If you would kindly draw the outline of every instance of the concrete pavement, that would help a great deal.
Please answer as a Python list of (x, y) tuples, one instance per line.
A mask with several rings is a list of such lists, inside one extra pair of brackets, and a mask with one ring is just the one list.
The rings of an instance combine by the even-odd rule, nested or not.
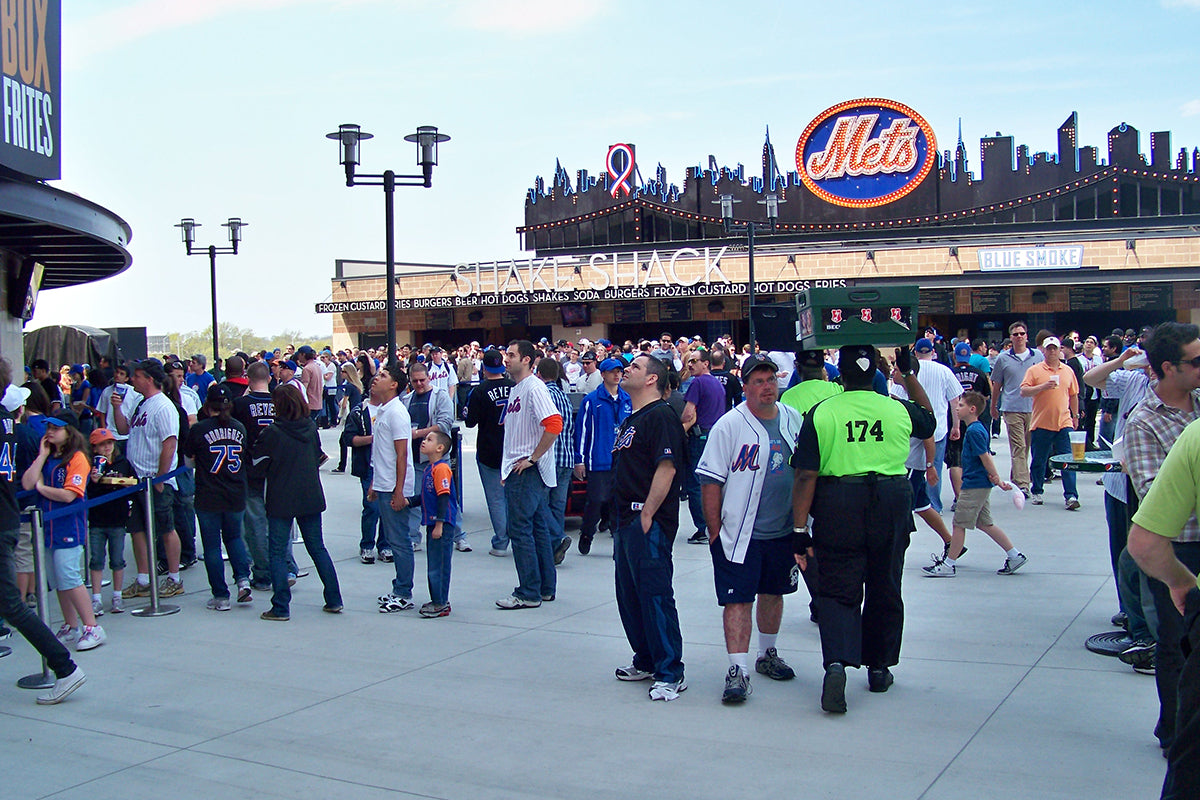
[[(865, 670), (849, 670), (847, 716), (828, 716), (819, 709), (822, 659), (804, 588), (788, 602), (778, 648), (798, 677), (778, 684), (754, 674), (754, 694), (743, 707), (723, 707), (719, 700), (727, 665), (707, 550), (684, 542), (691, 529), (682, 526), (675, 548), (675, 586), (684, 639), (688, 690), (674, 703), (649, 703), (646, 683), (618, 683), (612, 671), (630, 659), (613, 600), (612, 539), (598, 536), (589, 557), (571, 551), (559, 571), (558, 599), (537, 609), (501, 612), (492, 604), (516, 585), (512, 559), (488, 556), (489, 526), (474, 462), (471, 432), (465, 431), (465, 519), (475, 551), (454, 554), (450, 617), (426, 620), (411, 612), (380, 615), (374, 597), (389, 590), (392, 566), (358, 562), (358, 480), (326, 473), (325, 539), (338, 568), (346, 609), (339, 617), (321, 613), (320, 585), (315, 573), (296, 584), (289, 623), (261, 622), (268, 596), (226, 613), (206, 612), (207, 582), (200, 564), (186, 572), (181, 614), (153, 619), (104, 615), (108, 644), (76, 657), (88, 675), (86, 685), (60, 706), (42, 707), (15, 680), (40, 668), (35, 652), (17, 635), (0, 668), (0, 785), (10, 798), (247, 797), (426, 798), (728, 798), (746, 793), (767, 797), (918, 799), (1156, 797), (1166, 766), (1151, 732), (1158, 712), (1153, 678), (1083, 649), (1086, 636), (1106, 630), (1117, 605), (1109, 564), (1101, 491), (1093, 477), (1080, 476), (1080, 512), (1064, 511), (1058, 482), (1047, 485), (1047, 505), (1018, 511), (997, 491), (992, 513), (1030, 560), (1017, 576), (997, 576), (1004, 554), (982, 534), (972, 531), (955, 580), (927, 579), (919, 569), (941, 542), (919, 521), (905, 569), (906, 632), (895, 686), (884, 696), (867, 693)], [(424, 553), (418, 553), (415, 602), (427, 601)], [(1007, 473), (1007, 445), (995, 439), (1001, 471)], [(336, 453), (336, 432), (324, 432), (327, 452)]]

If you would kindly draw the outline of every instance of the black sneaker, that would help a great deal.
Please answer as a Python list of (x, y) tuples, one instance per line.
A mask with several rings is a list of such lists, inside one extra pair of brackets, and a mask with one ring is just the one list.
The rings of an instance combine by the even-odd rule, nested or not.
[(1155, 662), (1156, 648), (1156, 642), (1148, 640), (1140, 640), (1118, 654), (1119, 660), (1137, 669), (1153, 668)]
[(833, 663), (826, 668), (821, 697), (821, 708), (825, 711), (831, 713), (847, 713), (847, 708), (845, 697), (846, 676), (844, 664), (838, 663)]
[(572, 539), (568, 536), (564, 536), (555, 549), (553, 554), (555, 565), (559, 565), (563, 562), (564, 558), (572, 543)]
[(1128, 620), (1127, 615), (1123, 612), (1119, 612), (1110, 619), (1111, 623), (1114, 627), (1123, 629), (1127, 628)]
[(726, 703), (743, 703), (752, 692), (749, 676), (737, 666), (731, 666), (726, 676), (721, 702)]
[(882, 693), (887, 692), (890, 687), (894, 682), (894, 676), (887, 667), (881, 668), (868, 668), (868, 685), (869, 691), (876, 693)]
[(690, 544), (698, 544), (707, 545), (709, 541), (708, 535), (703, 531), (697, 531), (686, 541)]
[(589, 555), (592, 543), (592, 536), (586, 536), (580, 535), (577, 547), (577, 550), (580, 555)]
[(183, 559), (179, 567), (180, 571), (186, 571), (192, 566), (198, 563), (198, 559), (194, 555), (190, 557)]
[(766, 649), (765, 655), (757, 659), (755, 663), (755, 671), (772, 679), (780, 681), (793, 679), (795, 675), (794, 671), (778, 654), (776, 648)]

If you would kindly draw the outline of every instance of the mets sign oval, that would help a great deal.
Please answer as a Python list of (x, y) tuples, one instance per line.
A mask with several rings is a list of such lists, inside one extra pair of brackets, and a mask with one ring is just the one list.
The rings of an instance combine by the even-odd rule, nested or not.
[(934, 165), (937, 149), (932, 127), (911, 108), (897, 102), (880, 98), (863, 98), (844, 102), (827, 109), (809, 123), (797, 143), (796, 164), (803, 183), (816, 195), (829, 203), (854, 208), (881, 206), (900, 199), (919, 186)]

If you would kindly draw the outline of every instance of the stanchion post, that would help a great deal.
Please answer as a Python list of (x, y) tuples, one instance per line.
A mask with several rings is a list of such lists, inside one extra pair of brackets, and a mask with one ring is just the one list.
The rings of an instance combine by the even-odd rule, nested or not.
[[(43, 523), (41, 509), (31, 509), (31, 540), (39, 619), (49, 628), (49, 616), (45, 569), (43, 558), (42, 531)], [(46, 689), (54, 686), (56, 677), (49, 668), (46, 659), (43, 655), (41, 659), (42, 669), (40, 673), (34, 673), (20, 678), (17, 682), (18, 688), (31, 689)]]
[(165, 604), (159, 604), (155, 521), (154, 516), (154, 488), (152, 479), (146, 477), (143, 484), (143, 490), (145, 494), (145, 533), (147, 540), (147, 548), (149, 567), (151, 571), (150, 594), (150, 605), (130, 612), (132, 616), (141, 617), (153, 617), (164, 616), (178, 613), (181, 609), (179, 605)]

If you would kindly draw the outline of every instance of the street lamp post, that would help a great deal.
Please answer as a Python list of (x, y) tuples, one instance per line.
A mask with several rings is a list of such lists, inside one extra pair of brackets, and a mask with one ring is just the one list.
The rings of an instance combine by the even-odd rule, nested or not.
[(358, 175), (355, 170), (359, 162), (359, 143), (373, 137), (373, 134), (363, 132), (357, 124), (342, 124), (337, 131), (325, 136), (339, 142), (339, 163), (344, 166), (347, 186), (366, 185), (383, 187), (385, 198), (386, 313), (388, 360), (396, 356), (394, 221), (394, 190), (397, 185), (431, 188), (433, 168), (438, 162), (438, 145), (450, 139), (448, 135), (439, 133), (436, 126), (419, 126), (415, 132), (404, 137), (406, 141), (416, 143), (418, 151), (417, 163), (422, 169), (421, 175), (398, 175), (390, 169), (380, 174)]
[(212, 349), (213, 357), (212, 366), (215, 370), (219, 352), (216, 281), (216, 258), (217, 254), (237, 255), (242, 235), (242, 229), (249, 225), (237, 217), (231, 217), (221, 226), (228, 228), (230, 246), (220, 247), (212, 245), (200, 250), (192, 250), (195, 243), (195, 228), (202, 226), (192, 218), (183, 218), (175, 227), (180, 228), (187, 255), (208, 255), (210, 262), (210, 280), (212, 323)]
[(752, 221), (736, 222), (733, 216), (733, 206), (740, 201), (733, 198), (732, 194), (721, 194), (719, 201), (712, 201), (720, 206), (722, 221), (726, 233), (745, 232), (747, 236), (748, 248), (748, 291), (749, 313), (749, 335), (752, 351), (756, 350), (757, 344), (753, 310), (755, 294), (755, 276), (754, 253), (756, 230), (766, 230), (775, 233), (779, 212), (778, 205), (783, 202), (777, 195), (772, 193), (767, 195), (757, 203), (764, 205), (767, 219), (765, 223)]

